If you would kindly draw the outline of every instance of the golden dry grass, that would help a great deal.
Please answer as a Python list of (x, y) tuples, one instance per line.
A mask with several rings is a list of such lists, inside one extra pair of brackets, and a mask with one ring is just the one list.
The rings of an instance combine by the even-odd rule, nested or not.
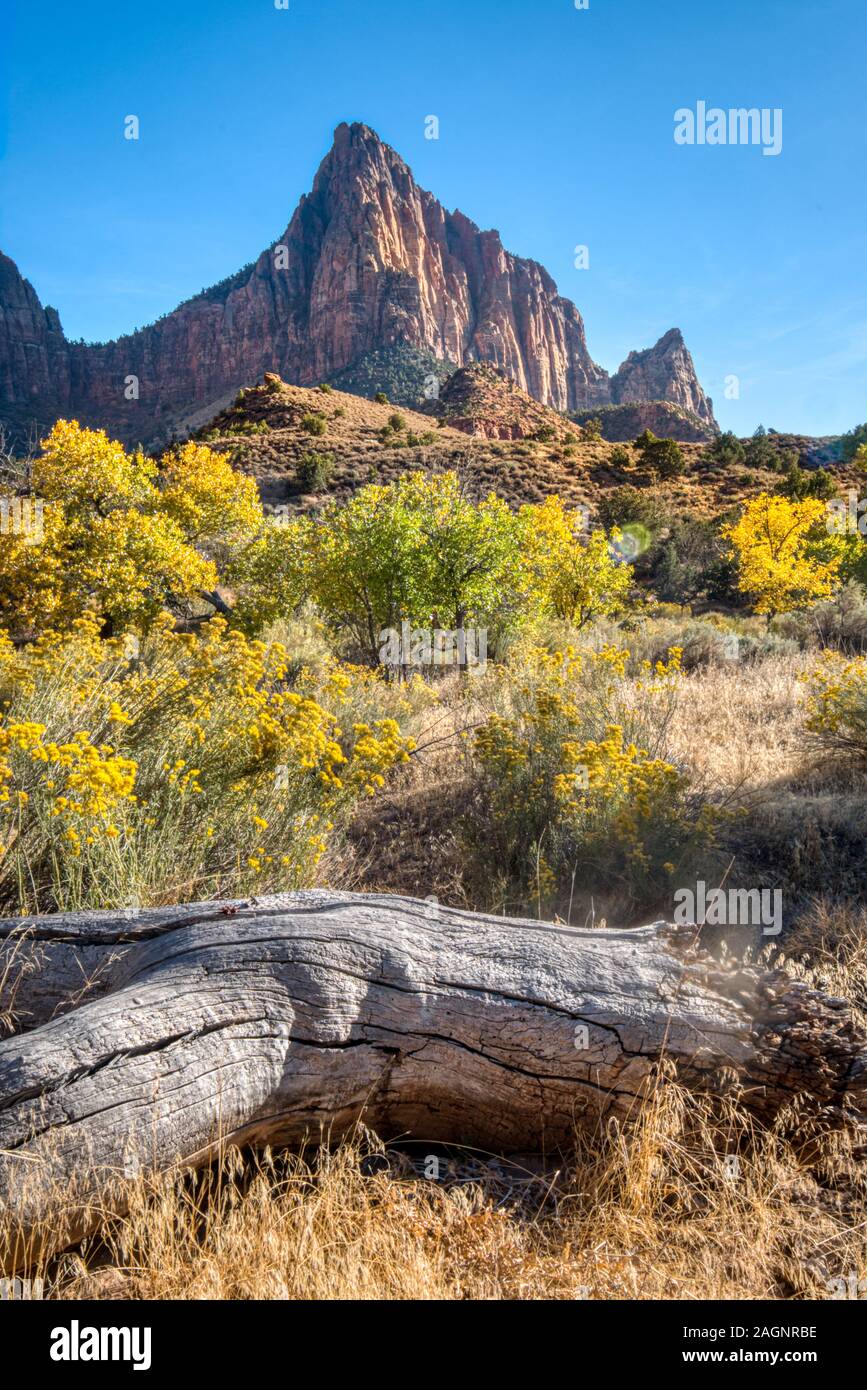
[[(386, 1149), (363, 1131), (335, 1150), (322, 1149), (310, 1156), (230, 1154), (206, 1174), (137, 1179), (125, 1184), (126, 1216), (105, 1218), (87, 1243), (52, 1264), (32, 1265), (27, 1272), (46, 1276), (46, 1296), (60, 1298), (370, 1300), (456, 1300), (828, 1298), (836, 1278), (867, 1272), (863, 1183), (840, 1138), (811, 1146), (810, 1167), (796, 1155), (807, 1132), (792, 1113), (773, 1133), (755, 1134), (732, 1104), (712, 1112), (665, 1077), (636, 1125), (578, 1138), (574, 1161), (560, 1169), (538, 1173), (476, 1153), (442, 1158), (438, 1181), (422, 1175), (427, 1156)], [(726, 1158), (739, 1160), (733, 1177)]]
[(775, 783), (799, 769), (804, 760), (803, 691), (799, 678), (816, 660), (802, 653), (790, 656), (781, 656), (747, 666), (735, 662), (704, 668), (689, 675), (672, 724), (673, 751), (696, 772), (718, 788), (729, 791), (735, 788), (753, 789)]

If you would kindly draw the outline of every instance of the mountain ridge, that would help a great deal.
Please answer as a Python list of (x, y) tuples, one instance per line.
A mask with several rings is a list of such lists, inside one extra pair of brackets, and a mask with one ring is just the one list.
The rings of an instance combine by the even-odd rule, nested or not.
[(651, 390), (715, 428), (711, 401), (705, 396), (679, 329), (672, 329), (652, 348), (631, 354), (613, 377), (594, 362), (587, 347), (583, 318), (540, 263), (508, 253), (496, 231), (482, 230), (461, 211), (450, 212), (415, 180), (408, 165), (366, 125), (343, 123), (282, 235), (246, 267), (186, 301), (152, 325), (102, 345), (74, 343), (64, 337), (57, 311), (43, 304), (10, 258), (0, 255), (0, 418), (15, 432), (47, 428), (59, 414), (75, 415), (83, 423), (102, 426), (128, 443), (158, 444), (187, 433), (242, 385), (270, 370), (302, 386), (352, 373), (355, 365), (402, 345), (460, 368), (475, 360), (496, 366), (539, 402), (562, 412), (649, 398)]

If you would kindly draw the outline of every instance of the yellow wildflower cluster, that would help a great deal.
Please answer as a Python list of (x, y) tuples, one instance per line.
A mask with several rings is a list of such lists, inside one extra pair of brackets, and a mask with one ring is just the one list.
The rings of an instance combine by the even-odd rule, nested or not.
[[(130, 759), (118, 756), (111, 745), (94, 746), (86, 732), (77, 732), (69, 742), (57, 743), (46, 739), (47, 726), (34, 722), (0, 722), (0, 801), (7, 812), (29, 806), (35, 798), (43, 797), (50, 818), (63, 820), (63, 838), (72, 854), (78, 857), (83, 833), (87, 844), (94, 844), (99, 837), (112, 839), (121, 834), (115, 821), (125, 808), (137, 804), (134, 792), (137, 765)], [(20, 827), (16, 825), (2, 840), (3, 852), (20, 837)], [(23, 784), (16, 789), (12, 784), (16, 780)]]
[(807, 687), (805, 707), (806, 728), (828, 746), (851, 752), (860, 757), (867, 757), (867, 657), (859, 657), (848, 660), (837, 653), (827, 652), (819, 666), (803, 678)]
[(670, 706), (670, 695), (680, 676), (680, 651), (672, 648), (666, 661), (645, 664), (637, 681), (626, 681), (629, 651), (609, 647), (599, 652), (521, 653), (523, 680), (511, 689), (511, 710), (493, 713), (476, 732), (472, 745), (482, 781), (481, 813), (472, 832), (486, 853), (525, 893), (552, 893), (583, 864), (607, 869), (612, 880), (668, 880), (692, 838), (707, 844), (713, 836), (713, 816), (692, 802), (686, 777), (671, 760), (647, 750), (658, 747)]
[(683, 648), (672, 645), (668, 652), (668, 661), (658, 660), (654, 663), (648, 660), (641, 661), (641, 674), (636, 683), (637, 689), (653, 694), (659, 693), (675, 684), (682, 674), (682, 666)]
[[(7, 811), (0, 893), (21, 910), (243, 892), (248, 878), (262, 887), (291, 888), (308, 883), (336, 828), (358, 798), (381, 789), (390, 770), (408, 759), (414, 746), (394, 718), (368, 718), (370, 673), (332, 665), (319, 680), (309, 671), (293, 684), (290, 658), (282, 644), (253, 641), (216, 619), (196, 635), (178, 633), (161, 617), (146, 636), (101, 640), (91, 618), (82, 618), (65, 637), (49, 632), (21, 651), (0, 638), (0, 801)], [(29, 885), (26, 901), (19, 898), (21, 882)]]

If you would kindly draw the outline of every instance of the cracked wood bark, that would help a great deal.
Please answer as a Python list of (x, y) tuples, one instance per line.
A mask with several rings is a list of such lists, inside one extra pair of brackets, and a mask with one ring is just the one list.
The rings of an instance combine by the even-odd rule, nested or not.
[(552, 1150), (568, 1145), (575, 1127), (634, 1112), (651, 1085), (662, 1055), (675, 1062), (681, 1081), (698, 1092), (737, 1088), (749, 1109), (767, 1119), (800, 1093), (838, 1123), (847, 1111), (862, 1121), (867, 1113), (867, 1040), (845, 1001), (827, 997), (781, 972), (720, 965), (696, 943), (695, 929), (578, 930), (456, 911), (412, 899), (317, 892), (236, 903), (0, 921), (0, 980), (20, 1031), (0, 1043), (0, 1202), (26, 1229), (66, 1198), (68, 1230), (84, 1228), (87, 1184), (145, 1167), (205, 1162), (223, 1142), (286, 1143), (346, 1133), (360, 1117), (383, 1136), (478, 1144), (494, 1150)]

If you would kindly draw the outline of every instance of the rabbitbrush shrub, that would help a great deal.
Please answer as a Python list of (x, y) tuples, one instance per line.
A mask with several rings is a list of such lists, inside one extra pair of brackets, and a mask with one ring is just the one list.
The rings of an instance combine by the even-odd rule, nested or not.
[(573, 882), (602, 891), (617, 891), (625, 903), (646, 905), (665, 900), (699, 853), (713, 845), (715, 815), (691, 786), (688, 777), (665, 754), (666, 735), (678, 695), (680, 652), (673, 648), (667, 662), (645, 663), (641, 679), (627, 690), (625, 678), (629, 652), (608, 646), (599, 651), (516, 651), (500, 711), (493, 712), (472, 737), (472, 755), (477, 789), (468, 823), (468, 836), (480, 874), (496, 864), (501, 886), (518, 902), (535, 905), (540, 914), (560, 905)]
[(389, 770), (407, 759), (413, 747), (393, 718), (355, 718), (355, 706), (377, 674), (331, 663), (315, 675), (304, 668), (290, 687), (288, 653), (280, 643), (253, 641), (216, 619), (197, 636), (174, 633), (170, 618), (158, 621), (148, 637), (101, 640), (94, 619), (79, 619), (66, 637), (49, 632), (22, 653), (0, 632), (0, 901), (4, 910), (22, 914), (93, 907), (132, 906), (295, 888), (309, 884), (332, 835), (359, 799), (377, 792)]

